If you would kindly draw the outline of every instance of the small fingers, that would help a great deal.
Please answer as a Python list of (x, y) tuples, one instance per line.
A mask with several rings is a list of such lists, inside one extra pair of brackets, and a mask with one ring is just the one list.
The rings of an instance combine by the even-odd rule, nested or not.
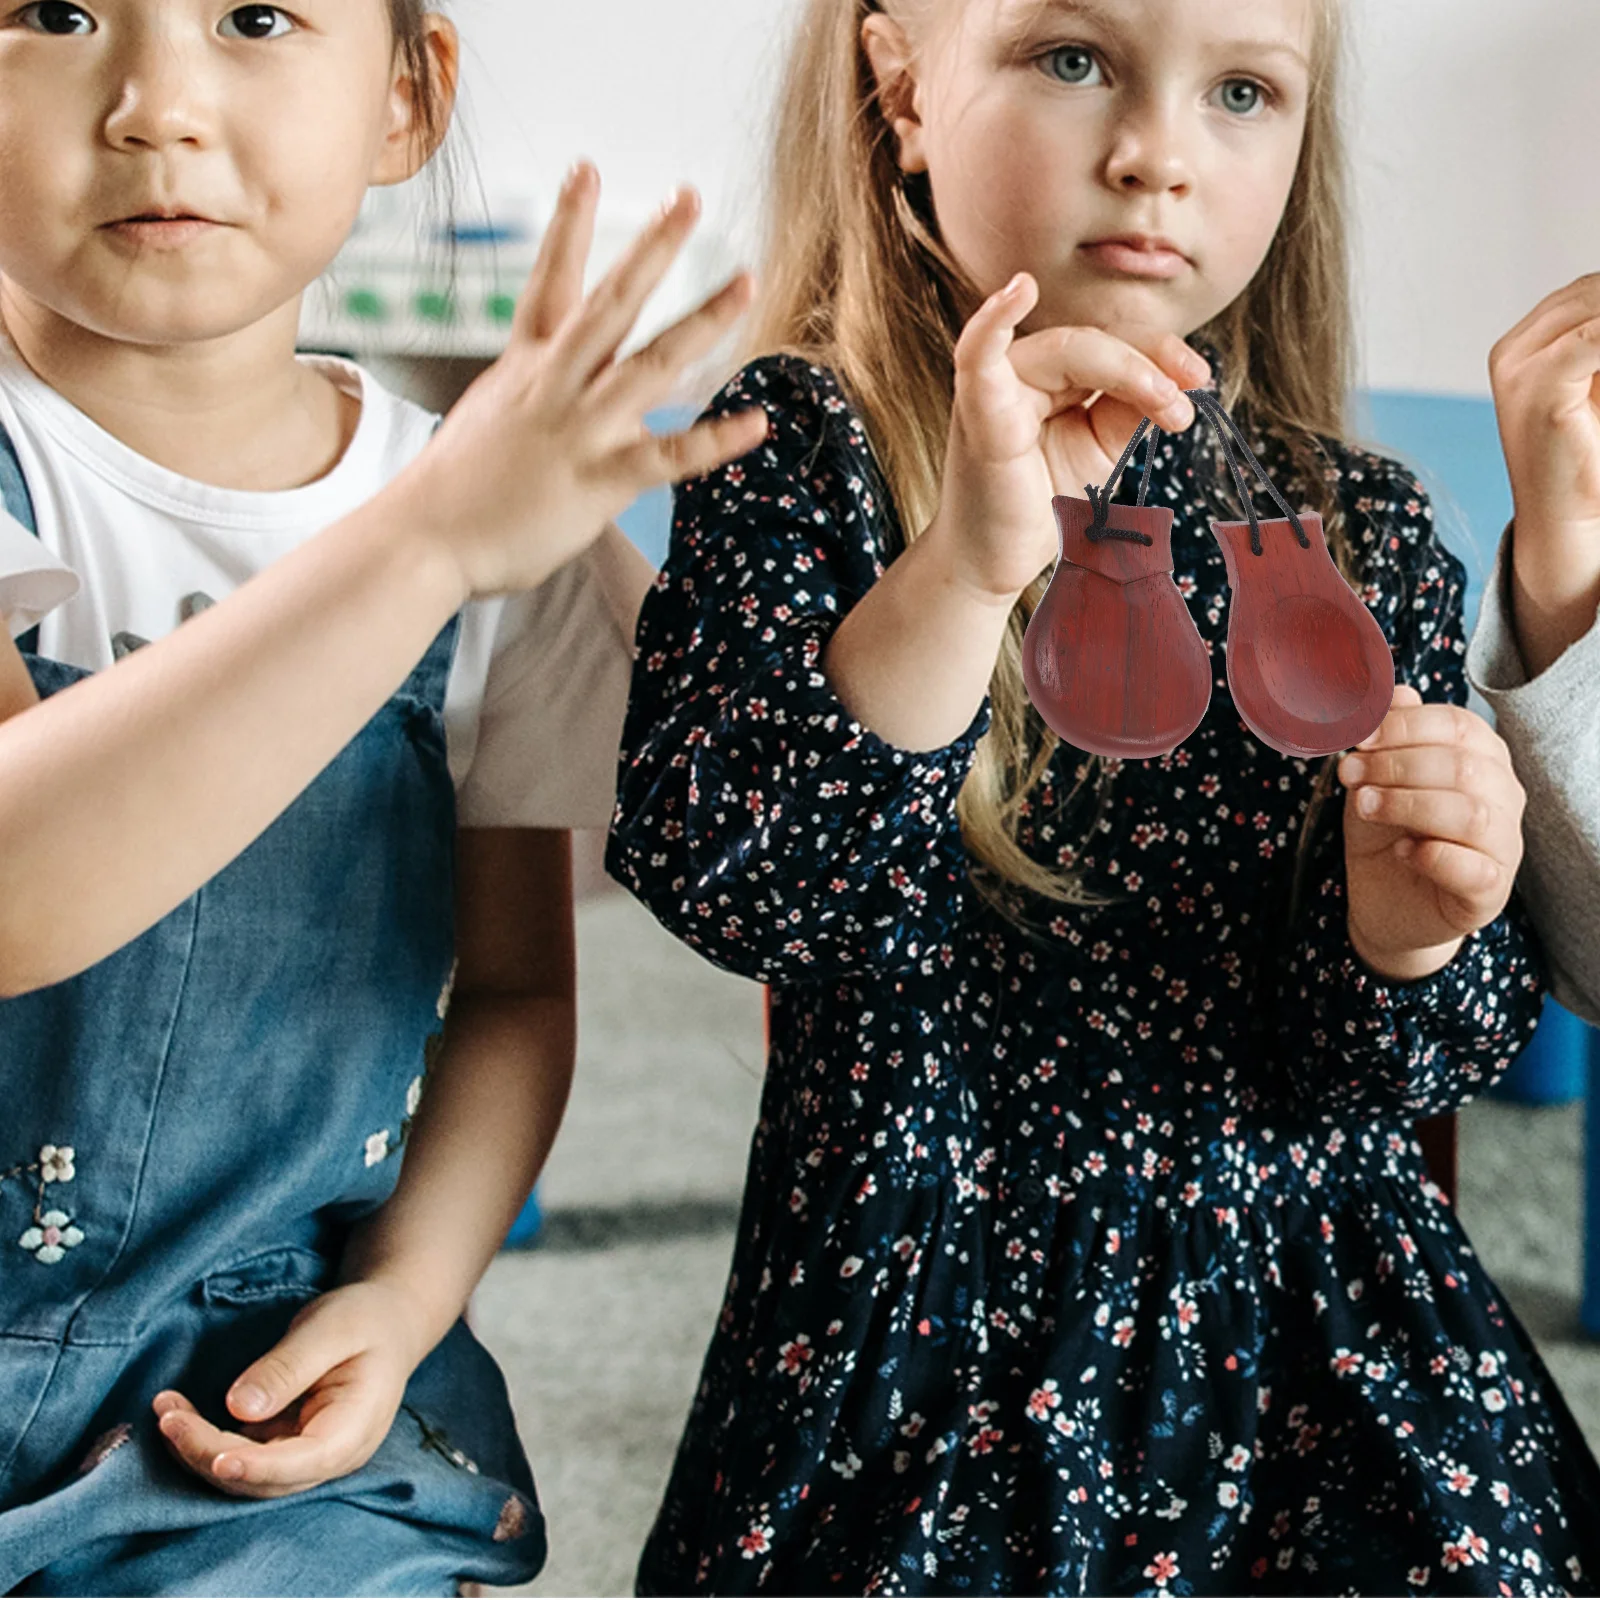
[(162, 1437), (169, 1449), (187, 1469), (217, 1487), (231, 1492), (241, 1474), (229, 1452), (250, 1444), (243, 1436), (222, 1431), (200, 1415), (186, 1398), (172, 1391), (157, 1396), (153, 1404)]
[(1451, 919), (1463, 934), (1482, 926), (1481, 909), (1487, 905), (1503, 904), (1503, 898), (1509, 891), (1505, 868), (1491, 856), (1468, 846), (1437, 838), (1419, 840), (1401, 840), (1395, 851), (1407, 865), (1434, 884), (1445, 894), (1462, 902), (1460, 916)]
[(1366, 785), (1354, 790), (1347, 801), (1362, 821), (1388, 828), (1396, 828), (1419, 839), (1439, 839), (1481, 849), (1496, 841), (1498, 808), (1482, 796), (1466, 794), (1450, 789), (1417, 789)]
[(1502, 739), (1483, 718), (1461, 706), (1435, 702), (1423, 702), (1417, 691), (1409, 685), (1397, 684), (1392, 707), (1377, 728), (1354, 747), (1355, 753), (1364, 755), (1381, 747), (1392, 748), (1429, 744), (1469, 746), (1510, 765), (1509, 751)]
[(584, 273), (592, 244), (599, 191), (599, 175), (589, 163), (580, 160), (566, 177), (553, 215), (541, 241), (533, 269), (519, 297), (512, 323), (512, 337), (547, 339), (570, 317), (581, 301)]
[(1006, 286), (989, 297), (967, 321), (957, 341), (954, 354), (957, 374), (973, 374), (998, 367), (1011, 347), (1016, 328), (1038, 301), (1038, 284), (1029, 273), (1017, 273)]
[(1590, 273), (1553, 292), (1542, 300), (1494, 345), (1489, 358), (1490, 371), (1497, 383), (1516, 372), (1523, 362), (1579, 325), (1600, 317), (1600, 273)]
[(1347, 754), (1336, 769), (1339, 781), (1354, 794), (1370, 788), (1378, 791), (1394, 788), (1449, 790), (1482, 797), (1493, 806), (1506, 807), (1520, 817), (1525, 795), (1508, 761), (1500, 759), (1497, 752), (1476, 744), (1381, 746)]
[(751, 275), (742, 271), (694, 310), (668, 328), (619, 365), (606, 372), (597, 384), (596, 399), (614, 409), (625, 410), (633, 420), (670, 396), (687, 365), (710, 350), (750, 304), (754, 285)]
[(768, 423), (765, 410), (759, 407), (725, 417), (702, 421), (686, 431), (662, 436), (649, 435), (618, 453), (612, 463), (620, 475), (640, 491), (656, 484), (678, 482), (706, 474), (739, 458), (758, 446), (767, 435)]
[(699, 197), (692, 189), (682, 188), (675, 192), (611, 267), (555, 340), (560, 362), (569, 369), (568, 381), (576, 392), (583, 389), (609, 363), (635, 323), (644, 304), (673, 263), (699, 215)]
[[(1184, 432), (1194, 421), (1194, 406), (1180, 386), (1153, 357), (1121, 337), (1098, 328), (1076, 326), (1047, 329), (1019, 340), (1010, 352), (1011, 363), (1024, 382), (1047, 393), (1059, 409), (1066, 409), (1096, 391), (1117, 398), (1168, 432)], [(1194, 368), (1185, 361), (1179, 367), (1186, 378)], [(1157, 345), (1175, 361), (1179, 359), (1156, 340)]]

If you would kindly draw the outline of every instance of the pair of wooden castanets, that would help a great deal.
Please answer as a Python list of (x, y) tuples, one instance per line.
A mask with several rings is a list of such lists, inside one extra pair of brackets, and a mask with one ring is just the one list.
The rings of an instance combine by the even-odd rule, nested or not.
[[(1211, 671), (1207, 649), (1172, 578), (1172, 510), (1145, 504), (1159, 433), (1145, 418), (1102, 489), (1086, 486), (1088, 500), (1056, 495), (1053, 502), (1060, 538), (1060, 561), (1024, 635), (1023, 672), (1030, 698), (1044, 721), (1067, 742), (1090, 753), (1128, 758), (1164, 756), (1196, 729), (1210, 703)], [(1223, 551), (1231, 594), (1226, 656), (1228, 686), (1240, 718), (1260, 740), (1285, 755), (1314, 758), (1350, 748), (1377, 728), (1393, 702), (1394, 676), (1391, 650), (1374, 617), (1339, 574), (1326, 545), (1320, 516), (1290, 508), (1214, 394), (1201, 389), (1187, 391), (1198, 413), (1215, 426), (1247, 520), (1209, 523)], [(1109, 496), (1145, 434), (1150, 440), (1136, 506), (1112, 505)], [(1258, 517), (1235, 448), (1240, 452), (1285, 516), (1264, 522)]]

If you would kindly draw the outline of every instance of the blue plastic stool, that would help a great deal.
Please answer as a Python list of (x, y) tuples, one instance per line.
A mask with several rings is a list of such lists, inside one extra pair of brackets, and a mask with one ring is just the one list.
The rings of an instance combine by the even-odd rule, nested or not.
[(1591, 1028), (1547, 994), (1539, 1023), (1529, 1044), (1490, 1093), (1494, 1097), (1528, 1105), (1547, 1106), (1568, 1103), (1583, 1096), (1588, 1082)]
[(502, 1248), (527, 1248), (535, 1243), (542, 1227), (542, 1212), (536, 1186), (529, 1196), (521, 1211), (506, 1235)]

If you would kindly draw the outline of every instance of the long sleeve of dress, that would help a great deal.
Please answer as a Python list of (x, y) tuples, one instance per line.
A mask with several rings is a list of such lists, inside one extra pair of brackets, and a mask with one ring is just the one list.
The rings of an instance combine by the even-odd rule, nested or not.
[(721, 392), (707, 414), (721, 414), (759, 402), (769, 411), (769, 438), (756, 452), (677, 491), (670, 555), (641, 611), (631, 698), (625, 723), (606, 867), (672, 931), (720, 966), (764, 981), (805, 982), (911, 966), (945, 938), (962, 911), (965, 870), (954, 806), (989, 714), (986, 701), (962, 736), (942, 750), (913, 753), (894, 747), (852, 718), (831, 688), (820, 664), (828, 638), (891, 558), (888, 511), (862, 430), (830, 374), (792, 357), (753, 362)]
[(1515, 634), (1509, 591), (1513, 529), (1508, 527), (1501, 542), (1466, 659), (1468, 678), (1491, 707), (1527, 795), (1524, 817), (1525, 854), (1518, 882), (1531, 919), (1543, 940), (1550, 962), (1553, 994), (1563, 1005), (1592, 1024), (1600, 1024), (1600, 625), (1593, 625), (1542, 673), (1530, 680)]
[[(1338, 785), (1320, 820), (1305, 878), (1307, 892), (1276, 989), (1276, 1046), (1301, 1100), (1323, 1111), (1424, 1116), (1453, 1110), (1492, 1083), (1524, 1047), (1538, 1019), (1544, 978), (1542, 954), (1516, 895), (1502, 915), (1466, 939), (1455, 957), (1436, 973), (1415, 982), (1386, 982), (1359, 960), (1348, 938), (1342, 819), (1344, 792)], [(1348, 528), (1371, 578), (1363, 592), (1394, 649), (1396, 681), (1414, 686), (1425, 700), (1465, 705), (1463, 566), (1437, 539), (1426, 494), (1411, 474), (1384, 459), (1344, 450), (1343, 489)]]

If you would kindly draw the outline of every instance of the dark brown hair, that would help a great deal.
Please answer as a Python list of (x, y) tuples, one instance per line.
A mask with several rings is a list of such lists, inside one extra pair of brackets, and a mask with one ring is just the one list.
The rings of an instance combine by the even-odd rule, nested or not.
[(440, 97), (440, 85), (433, 59), (426, 42), (425, 17), (438, 8), (424, 0), (388, 0), (396, 56), (403, 61), (408, 74), (416, 86), (415, 132), (418, 143), (425, 151), (436, 151), (442, 146), (449, 123), (449, 112)]

